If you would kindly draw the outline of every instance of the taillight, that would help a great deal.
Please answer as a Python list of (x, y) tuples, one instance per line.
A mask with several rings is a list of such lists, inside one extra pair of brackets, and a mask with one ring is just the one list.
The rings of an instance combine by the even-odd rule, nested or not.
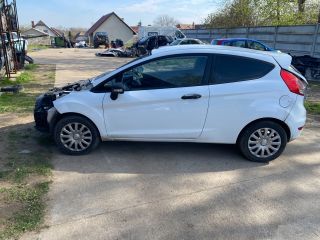
[(298, 78), (300, 77), (298, 77), (292, 73), (286, 70), (282, 69), (280, 74), (282, 78), (291, 92), (299, 95), (304, 96), (306, 86), (303, 81)]
[(223, 41), (224, 40), (218, 40), (217, 43), (217, 45), (222, 45)]

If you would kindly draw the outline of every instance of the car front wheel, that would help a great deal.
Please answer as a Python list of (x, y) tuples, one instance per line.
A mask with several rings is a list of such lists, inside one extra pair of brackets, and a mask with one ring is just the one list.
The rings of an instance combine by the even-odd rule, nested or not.
[(56, 125), (54, 131), (54, 138), (57, 145), (60, 150), (64, 153), (72, 155), (80, 155), (88, 153), (92, 150), (98, 145), (100, 141), (98, 132), (96, 128), (93, 123), (87, 119), (83, 117), (79, 116), (69, 116), (61, 119)]
[(242, 153), (248, 160), (258, 162), (268, 162), (273, 160), (280, 156), (284, 150), (286, 146), (287, 142), (287, 136), (286, 132), (283, 127), (278, 124), (274, 122), (268, 121), (263, 121), (254, 124), (246, 128), (241, 135), (238, 142), (239, 148)]

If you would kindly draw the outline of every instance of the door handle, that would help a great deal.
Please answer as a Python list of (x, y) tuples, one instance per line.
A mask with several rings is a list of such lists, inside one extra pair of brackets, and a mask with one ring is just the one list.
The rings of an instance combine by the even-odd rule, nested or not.
[(198, 99), (202, 97), (200, 94), (187, 94), (189, 95), (185, 95), (181, 97), (182, 100), (193, 99)]

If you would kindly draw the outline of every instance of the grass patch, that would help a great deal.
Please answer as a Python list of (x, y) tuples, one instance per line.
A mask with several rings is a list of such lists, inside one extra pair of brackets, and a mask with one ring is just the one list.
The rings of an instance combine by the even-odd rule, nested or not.
[[(0, 240), (5, 239), (18, 239), (24, 232), (29, 231), (37, 230), (42, 227), (45, 205), (45, 196), (49, 188), (52, 166), (50, 162), (52, 154), (51, 149), (52, 142), (51, 138), (38, 132), (33, 128), (33, 124), (28, 124), (17, 128), (16, 126), (9, 128), (4, 131), (0, 128), (0, 213)], [(24, 91), (17, 94), (4, 94), (0, 96), (0, 113), (14, 113), (17, 117), (32, 114), (35, 100), (37, 96), (44, 92), (49, 88), (53, 86), (54, 78), (49, 76), (54, 76), (55, 72), (55, 67), (50, 65), (29, 66), (29, 68), (17, 78), (17, 82), (23, 83)]]
[(313, 114), (320, 115), (320, 102), (314, 102), (306, 101), (305, 104), (306, 109), (308, 113)]
[(43, 202), (43, 196), (48, 192), (49, 186), (49, 182), (44, 182), (37, 184), (33, 187), (24, 187), (19, 186), (8, 189), (0, 189), (0, 193), (4, 195), (6, 201), (17, 203), (23, 206), (18, 212), (15, 216), (8, 220), (7, 224), (7, 228), (2, 232), (0, 232), (0, 239), (17, 238), (22, 232), (36, 230), (40, 224), (43, 220), (44, 210), (45, 206)]
[[(7, 113), (11, 112), (20, 113), (28, 113), (32, 112), (34, 105), (36, 97), (47, 90), (52, 87), (55, 77), (55, 69), (51, 67), (50, 71), (41, 72), (43, 67), (33, 64), (29, 64), (25, 71), (18, 76), (15, 81), (7, 79), (0, 81), (0, 86), (17, 85), (22, 85), (25, 89), (21, 92), (16, 94), (10, 93), (5, 93), (0, 96), (0, 113)], [(41, 76), (39, 79), (39, 74)]]
[(6, 113), (10, 112), (23, 113), (32, 111), (32, 110), (34, 106), (35, 99), (38, 94), (33, 94), (25, 93), (21, 92), (23, 93), (13, 94), (4, 94), (0, 96), (0, 113)]
[[(0, 188), (0, 204), (14, 205), (15, 206), (12, 210), (12, 215), (6, 219), (1, 219), (1, 208), (0, 211), (0, 227), (2, 220), (4, 226), (0, 230), (0, 240), (5, 239), (18, 238), (21, 234), (25, 232), (39, 229), (42, 225), (45, 206), (45, 194), (48, 192), (52, 167), (50, 160), (52, 155), (50, 146), (48, 147), (48, 143), (53, 141), (49, 137), (35, 131), (31, 125), (23, 129), (17, 130), (12, 130), (8, 132), (2, 133), (2, 137), (7, 140), (5, 150), (2, 154), (3, 159), (6, 159), (5, 171), (0, 171), (0, 183), (6, 183), (4, 188)], [(47, 144), (39, 145), (38, 142), (46, 142)]]
[(27, 70), (31, 71), (35, 70), (38, 66), (39, 65), (33, 64), (28, 64), (26, 65), (25, 65), (24, 69)]

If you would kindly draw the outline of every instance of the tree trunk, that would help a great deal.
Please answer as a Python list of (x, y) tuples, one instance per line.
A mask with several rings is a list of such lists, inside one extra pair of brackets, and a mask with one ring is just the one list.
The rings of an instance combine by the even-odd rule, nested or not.
[(320, 24), (320, 8), (319, 6), (319, 11), (318, 20), (318, 24)]
[(305, 4), (306, 0), (298, 0), (298, 9), (299, 13), (303, 13), (305, 10)]

